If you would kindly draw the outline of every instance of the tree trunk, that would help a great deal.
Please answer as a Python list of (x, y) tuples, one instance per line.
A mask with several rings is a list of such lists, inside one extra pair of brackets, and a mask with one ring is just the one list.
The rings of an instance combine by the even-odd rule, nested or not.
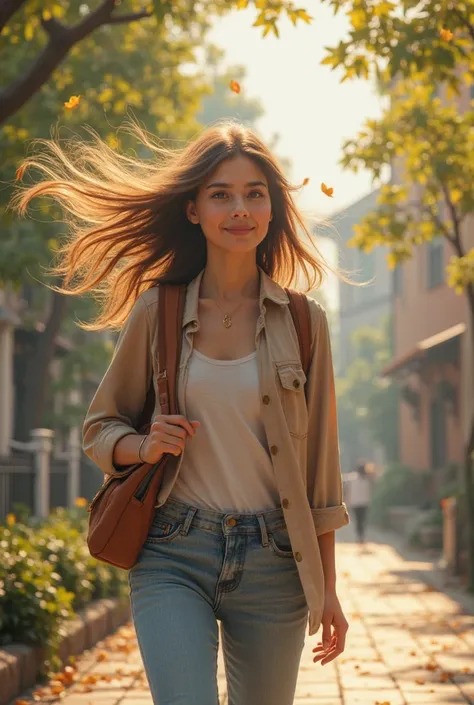
[(51, 380), (50, 370), (51, 364), (54, 358), (56, 341), (66, 312), (68, 303), (64, 295), (51, 291), (52, 302), (51, 311), (43, 332), (38, 337), (38, 341), (34, 353), (28, 363), (28, 381), (27, 385), (29, 400), (26, 412), (28, 433), (31, 429), (41, 427), (46, 409), (48, 388)]

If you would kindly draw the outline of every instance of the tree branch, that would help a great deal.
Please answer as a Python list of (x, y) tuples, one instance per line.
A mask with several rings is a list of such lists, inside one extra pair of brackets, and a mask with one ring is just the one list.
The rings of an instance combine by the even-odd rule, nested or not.
[(116, 17), (112, 17), (106, 22), (103, 24), (110, 25), (128, 23), (147, 18), (152, 17), (154, 13), (146, 11), (141, 12), (133, 13), (115, 16)]
[(467, 29), (469, 34), (470, 35), (472, 40), (474, 41), (474, 27), (469, 21), (454, 5), (449, 9), (461, 20), (461, 21)]
[(27, 0), (2, 0), (0, 3), (0, 32), (10, 19), (21, 7)]
[(461, 220), (458, 215), (456, 208), (451, 198), (446, 184), (441, 182), (441, 185), (443, 192), (451, 217), (453, 224), (454, 236), (452, 240), (452, 243), (459, 257), (463, 257), (466, 253), (461, 240)]
[[(68, 54), (73, 46), (84, 39), (99, 27), (110, 24), (120, 24), (139, 20), (152, 16), (147, 11), (112, 17), (112, 13), (116, 5), (116, 0), (104, 0), (97, 9), (89, 14), (79, 23), (71, 28), (54, 19), (42, 20), (42, 25), (49, 38), (47, 45), (27, 72), (11, 84), (0, 93), (0, 125), (15, 113), (38, 91)], [(25, 0), (16, 0), (17, 5), (21, 4)], [(9, 0), (12, 4), (15, 0)]]

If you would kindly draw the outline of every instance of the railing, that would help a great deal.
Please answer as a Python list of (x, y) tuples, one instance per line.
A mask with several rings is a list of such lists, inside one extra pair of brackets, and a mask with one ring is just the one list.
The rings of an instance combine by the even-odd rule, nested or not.
[(0, 521), (4, 521), (7, 515), (14, 512), (16, 504), (24, 505), (35, 517), (46, 518), (53, 507), (73, 507), (77, 497), (82, 496), (89, 500), (93, 497), (103, 480), (103, 473), (82, 453), (78, 432), (71, 434), (67, 451), (53, 453), (53, 444), (54, 432), (48, 429), (34, 429), (31, 433), (31, 440), (27, 442), (10, 441), (11, 453), (7, 456), (0, 456)]

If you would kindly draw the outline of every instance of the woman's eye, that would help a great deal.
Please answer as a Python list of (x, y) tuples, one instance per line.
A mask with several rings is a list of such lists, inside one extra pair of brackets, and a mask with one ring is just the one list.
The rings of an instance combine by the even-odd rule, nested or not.
[(253, 197), (256, 196), (260, 198), (261, 196), (262, 198), (264, 194), (262, 192), (258, 191), (253, 191), (249, 193), (249, 197)]
[(216, 199), (221, 197), (224, 196), (224, 197), (228, 195), (227, 194), (226, 192), (216, 192), (210, 197), (212, 198), (216, 198)]

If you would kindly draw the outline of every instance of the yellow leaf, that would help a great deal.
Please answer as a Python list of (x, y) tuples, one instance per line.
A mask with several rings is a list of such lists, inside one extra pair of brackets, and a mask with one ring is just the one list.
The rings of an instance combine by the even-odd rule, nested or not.
[(440, 31), (440, 37), (445, 41), (450, 41), (453, 39), (454, 35), (450, 30), (445, 28), (441, 28)]
[(304, 180), (302, 185), (305, 186), (309, 183), (310, 180), (307, 176)]
[(83, 507), (87, 506), (88, 503), (86, 498), (82, 497), (77, 497), (74, 502), (75, 506), (78, 507)]
[(230, 88), (234, 93), (238, 94), (241, 92), (241, 88), (239, 83), (237, 81), (233, 80), (231, 80), (230, 83)]
[(50, 10), (49, 9), (45, 9), (44, 11), (43, 9), (42, 17), (44, 21), (47, 21), (51, 19), (52, 18), (52, 14)]
[(16, 522), (16, 518), (15, 514), (11, 513), (9, 513), (6, 518), (6, 522), (9, 527), (13, 527), (14, 526)]
[(334, 188), (326, 186), (326, 184), (322, 183), (321, 184), (321, 190), (325, 195), (329, 197), (333, 197)]
[(79, 105), (81, 97), (80, 95), (72, 95), (69, 100), (64, 103), (64, 106), (68, 109), (73, 109), (77, 107)]
[(31, 41), (33, 37), (34, 32), (33, 31), (33, 27), (31, 23), (30, 22), (26, 24), (24, 31), (24, 36), (27, 41)]

